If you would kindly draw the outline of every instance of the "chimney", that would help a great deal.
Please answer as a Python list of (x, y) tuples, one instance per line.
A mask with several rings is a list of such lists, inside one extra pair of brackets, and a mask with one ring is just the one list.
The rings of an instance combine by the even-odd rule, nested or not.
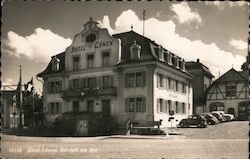
[(197, 63), (200, 63), (200, 59), (197, 59)]

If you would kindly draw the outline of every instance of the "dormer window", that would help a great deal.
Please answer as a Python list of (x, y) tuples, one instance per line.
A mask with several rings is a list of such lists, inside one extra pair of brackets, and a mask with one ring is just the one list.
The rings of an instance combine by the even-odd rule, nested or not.
[(168, 53), (168, 57), (167, 60), (169, 65), (172, 65), (172, 55), (169, 51)]
[(60, 61), (55, 55), (52, 59), (52, 71), (59, 71), (59, 67)]
[(178, 57), (176, 57), (176, 68), (180, 68), (180, 58)]
[(164, 61), (163, 53), (163, 49), (161, 45), (159, 46), (158, 47), (158, 56), (159, 60)]
[(176, 56), (174, 55), (173, 54), (171, 59), (173, 59), (171, 61), (173, 66), (176, 67)]
[(94, 42), (96, 39), (96, 35), (92, 33), (88, 35), (87, 34), (86, 41), (86, 42), (90, 43), (88, 42)]
[(130, 48), (130, 59), (132, 60), (136, 59), (140, 59), (141, 53), (141, 46), (135, 43), (137, 42), (135, 40), (134, 43)]

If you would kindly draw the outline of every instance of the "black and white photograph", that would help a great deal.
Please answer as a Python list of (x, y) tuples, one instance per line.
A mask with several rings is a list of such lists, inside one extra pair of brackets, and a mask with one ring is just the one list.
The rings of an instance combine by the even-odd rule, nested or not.
[(145, 0), (117, 1), (108, 0), (70, 1), (38, 1), (6, 0), (1, 2), (2, 11), (1, 22), (1, 126), (0, 158), (5, 159), (249, 159), (250, 85), (250, 70), (249, 1), (149, 1)]

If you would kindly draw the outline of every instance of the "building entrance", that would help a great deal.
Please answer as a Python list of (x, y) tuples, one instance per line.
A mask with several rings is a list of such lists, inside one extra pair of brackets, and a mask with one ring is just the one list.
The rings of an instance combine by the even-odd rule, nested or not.
[(110, 100), (102, 100), (102, 112), (104, 117), (110, 117)]

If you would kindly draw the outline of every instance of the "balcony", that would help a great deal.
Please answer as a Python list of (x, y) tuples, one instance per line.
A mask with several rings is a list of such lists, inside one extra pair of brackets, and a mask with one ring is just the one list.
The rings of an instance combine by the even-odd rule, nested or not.
[(92, 97), (105, 96), (109, 95), (107, 96), (117, 96), (117, 88), (115, 87), (110, 87), (104, 88), (106, 87), (101, 88), (97, 87), (98, 88), (87, 88), (75, 89), (71, 89), (63, 90), (61, 93), (61, 97), (67, 99), (67, 98), (76, 97), (84, 99), (86, 97)]

